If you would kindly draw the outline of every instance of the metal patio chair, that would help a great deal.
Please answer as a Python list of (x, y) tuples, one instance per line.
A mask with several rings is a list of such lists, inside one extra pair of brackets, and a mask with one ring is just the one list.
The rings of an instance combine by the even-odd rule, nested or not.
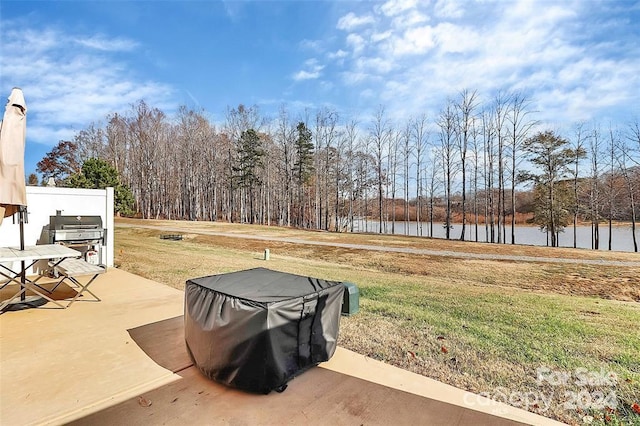
[[(106, 268), (91, 264), (81, 259), (70, 258), (64, 260), (55, 266), (55, 270), (61, 278), (49, 292), (53, 293), (59, 285), (68, 280), (71, 284), (79, 289), (75, 295), (66, 307), (71, 306), (84, 292), (91, 294), (97, 302), (102, 300), (90, 290), (89, 287), (99, 275), (106, 272)], [(80, 281), (81, 277), (86, 277), (84, 284)]]

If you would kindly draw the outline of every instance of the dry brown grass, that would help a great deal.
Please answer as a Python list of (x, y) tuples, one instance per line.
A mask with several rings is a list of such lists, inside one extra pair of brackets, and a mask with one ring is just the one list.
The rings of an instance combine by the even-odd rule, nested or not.
[[(267, 245), (273, 254), (287, 257), (316, 259), (334, 263), (351, 265), (358, 268), (400, 274), (433, 277), (445, 277), (452, 282), (466, 282), (485, 286), (518, 288), (532, 291), (570, 295), (591, 296), (626, 301), (640, 301), (640, 268), (629, 267), (542, 263), (467, 259), (454, 259), (446, 257), (396, 253), (379, 252), (346, 248), (298, 244), (275, 241), (267, 242), (255, 240), (193, 234), (184, 234), (184, 240), (210, 247), (218, 246), (242, 252), (255, 252), (257, 258)], [(190, 263), (194, 269), (200, 264), (197, 253), (193, 253)], [(159, 235), (161, 231), (149, 231), (149, 235)]]
[(409, 247), (417, 249), (457, 251), (465, 253), (513, 255), (555, 258), (624, 261), (640, 262), (640, 253), (598, 251), (585, 249), (557, 248), (523, 245), (493, 244), (422, 237), (406, 236), (398, 235), (337, 233), (321, 231), (305, 230), (284, 227), (231, 224), (223, 222), (204, 222), (128, 219), (120, 218), (117, 223), (137, 225), (162, 226), (178, 229), (182, 232), (215, 232), (233, 234), (247, 234), (266, 237), (273, 237), (303, 239), (325, 242), (333, 242), (390, 247)]
[[(116, 228), (116, 262), (121, 268), (180, 289), (188, 278), (263, 266), (282, 271), (357, 283), (361, 292), (361, 313), (342, 319), (339, 344), (363, 354), (458, 387), (478, 392), (504, 387), (521, 391), (541, 391), (535, 380), (535, 369), (543, 364), (563, 372), (583, 366), (593, 371), (603, 367), (617, 372), (622, 381), (616, 389), (622, 405), (640, 400), (640, 373), (637, 362), (640, 357), (640, 338), (634, 331), (640, 321), (640, 268), (482, 260), (383, 252), (303, 244), (203, 235), (197, 232), (238, 233), (305, 240), (389, 246), (502, 253), (512, 247), (389, 236), (337, 234), (239, 225), (160, 221), (125, 221), (134, 224), (160, 224), (179, 231), (185, 238), (181, 241), (160, 240), (159, 234), (174, 232), (136, 228)], [(639, 260), (636, 254), (617, 255), (580, 250), (516, 247), (525, 255), (598, 258), (613, 260)], [(540, 414), (571, 423), (579, 423), (580, 416), (557, 405)], [(265, 247), (271, 250), (271, 260), (267, 263), (262, 259)]]

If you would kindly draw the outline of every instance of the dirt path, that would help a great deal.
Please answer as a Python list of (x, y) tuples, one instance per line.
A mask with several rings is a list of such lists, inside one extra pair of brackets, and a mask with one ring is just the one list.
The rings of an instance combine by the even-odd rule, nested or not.
[(212, 236), (265, 241), (276, 241), (295, 244), (336, 247), (361, 250), (396, 253), (403, 253), (423, 255), (485, 260), (501, 260), (521, 262), (574, 264), (611, 266), (640, 267), (640, 262), (590, 259), (555, 258), (530, 256), (493, 254), (485, 254), (443, 250), (433, 250), (404, 247), (385, 247), (372, 245), (317, 241), (294, 238), (288, 238), (247, 234), (218, 232), (199, 229), (188, 229), (173, 227), (138, 224), (118, 223), (116, 227), (131, 228), (140, 228), (151, 229), (174, 233), (189, 233)]

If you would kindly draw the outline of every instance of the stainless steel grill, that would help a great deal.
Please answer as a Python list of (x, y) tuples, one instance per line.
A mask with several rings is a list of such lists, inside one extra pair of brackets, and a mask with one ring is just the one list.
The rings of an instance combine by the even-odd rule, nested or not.
[(65, 245), (80, 251), (87, 259), (87, 253), (97, 255), (99, 264), (103, 264), (102, 253), (101, 247), (106, 244), (106, 231), (103, 227), (101, 216), (62, 216), (59, 211), (55, 216), (50, 216), (49, 231), (49, 243), (52, 244), (56, 243)]

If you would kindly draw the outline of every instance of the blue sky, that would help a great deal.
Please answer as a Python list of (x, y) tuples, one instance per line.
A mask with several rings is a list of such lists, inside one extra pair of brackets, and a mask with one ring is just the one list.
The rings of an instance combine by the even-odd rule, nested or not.
[(576, 122), (597, 120), (607, 126), (611, 122), (622, 127), (640, 115), (640, 1), (421, 0), (355, 1), (59, 1), (0, 0), (0, 96), (7, 96), (15, 85), (23, 89), (28, 107), (26, 172), (35, 171), (35, 165), (59, 140), (72, 139), (76, 132), (114, 112), (126, 113), (140, 98), (170, 115), (181, 105), (204, 109), (215, 123), (223, 121), (227, 106), (258, 105), (264, 115), (274, 117), (283, 103), (295, 114), (325, 106), (334, 108), (344, 117), (358, 116), (363, 123), (382, 104), (393, 119), (401, 120), (423, 113), (433, 117), (449, 98), (464, 89), (477, 90), (483, 100), (491, 99), (498, 90), (522, 90), (532, 99), (537, 118), (547, 127), (563, 131)]

